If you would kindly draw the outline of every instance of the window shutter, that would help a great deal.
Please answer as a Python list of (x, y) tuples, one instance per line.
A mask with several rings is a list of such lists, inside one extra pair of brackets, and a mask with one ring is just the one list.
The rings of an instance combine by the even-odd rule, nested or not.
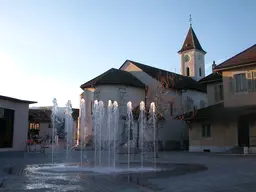
[(248, 86), (246, 76), (246, 74), (241, 74), (242, 88), (242, 92), (248, 91)]
[(252, 90), (256, 90), (256, 72), (253, 72), (252, 75), (252, 82), (254, 89)]
[(232, 81), (232, 77), (228, 77), (228, 82), (229, 90), (232, 94), (234, 90), (233, 82)]
[(223, 100), (224, 96), (223, 91), (223, 85), (221, 85), (223, 84), (219, 85), (219, 94), (220, 100)]
[(241, 80), (239, 79), (241, 79), (239, 75), (241, 74), (236, 74), (235, 76), (234, 74), (235, 82), (235, 92), (240, 92), (241, 84)]
[(217, 85), (214, 85), (214, 89), (215, 99), (216, 103), (218, 100), (218, 89)]
[(94, 108), (93, 110), (94, 107), (94, 103), (91, 99), (91, 116), (93, 113)]
[(211, 137), (211, 125), (209, 123), (207, 126), (207, 137)]
[(248, 72), (247, 75), (248, 90), (249, 91), (253, 91), (254, 87), (253, 86), (253, 73), (252, 72)]
[(205, 137), (205, 125), (202, 125), (201, 134), (202, 137)]

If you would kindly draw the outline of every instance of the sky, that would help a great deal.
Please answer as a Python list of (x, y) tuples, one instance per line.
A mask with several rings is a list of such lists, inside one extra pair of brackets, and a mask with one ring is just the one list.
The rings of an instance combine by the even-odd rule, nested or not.
[(57, 99), (59, 106), (64, 106), (70, 99), (74, 107), (79, 108), (79, 96), (82, 92), (80, 85), (111, 68), (118, 68), (128, 59), (140, 62), (148, 65), (179, 73), (180, 69), (180, 59), (177, 51), (181, 48), (189, 28), (189, 15), (192, 14), (192, 26), (203, 48), (207, 53), (205, 57), (206, 73), (210, 74), (212, 61), (215, 60), (217, 64), (255, 44), (256, 24), (255, 0), (237, 0), (227, 1), (219, 0), (211, 1), (199, 0), (195, 1), (187, 0), (176, 1), (172, 0), (151, 1), (147, 0), (76, 0), (72, 1), (64, 0), (46, 0), (42, 1), (26, 0), (0, 0), (0, 95), (39, 102), (35, 106), (51, 106), (53, 98)]

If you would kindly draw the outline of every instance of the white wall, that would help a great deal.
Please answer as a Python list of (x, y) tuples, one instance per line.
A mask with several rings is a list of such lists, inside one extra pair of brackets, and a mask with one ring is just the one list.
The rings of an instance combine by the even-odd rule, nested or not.
[(52, 128), (49, 128), (49, 126), (50, 122), (48, 123), (40, 123), (40, 127), (39, 136), (42, 137), (43, 137), (47, 134), (52, 135)]
[[(205, 54), (200, 51), (196, 50), (187, 50), (189, 51), (185, 51), (180, 54), (181, 64), (181, 74), (185, 76), (187, 76), (187, 73), (186, 68), (189, 67), (190, 71), (190, 76), (194, 79), (198, 81), (204, 77), (205, 77)], [(188, 55), (186, 54), (190, 55), (191, 59), (189, 62), (185, 62), (185, 55)], [(201, 68), (201, 76), (199, 76), (199, 68)]]
[[(145, 90), (144, 88), (140, 88), (128, 86), (120, 85), (100, 85), (98, 86), (97, 86), (94, 92), (95, 94), (93, 98), (93, 100), (97, 100), (102, 101), (104, 102), (105, 110), (105, 122), (108, 122), (106, 121), (107, 115), (107, 109), (108, 101), (112, 99), (112, 102), (116, 101), (118, 102), (119, 110), (119, 115), (121, 116), (125, 116), (127, 110), (126, 105), (127, 107), (127, 102), (131, 101), (132, 103), (133, 108), (139, 106), (140, 102), (145, 100)], [(119, 136), (123, 131), (124, 127), (124, 120), (119, 120), (119, 127), (118, 132)], [(92, 129), (92, 121), (89, 127), (88, 125), (88, 128)], [(102, 132), (107, 133), (107, 128)], [(108, 134), (104, 134), (102, 135), (106, 135)]]
[[(50, 126), (48, 125), (52, 123), (48, 122), (50, 123), (46, 122), (40, 122), (40, 127), (39, 136), (42, 137), (43, 137), (47, 134), (49, 134), (51, 137), (52, 133), (52, 127), (48, 127)], [(73, 137), (74, 139), (77, 130), (76, 121), (72, 121), (73, 131), (72, 129)]]
[[(124, 86), (114, 85), (101, 85), (96, 87), (96, 89), (85, 89), (84, 98), (86, 102), (87, 114), (91, 120), (91, 102), (96, 99), (101, 100), (107, 105), (108, 100), (117, 101), (119, 105), (120, 114), (126, 114), (126, 105), (128, 101), (132, 101), (133, 107), (139, 105), (140, 101), (144, 101), (145, 97), (145, 89)], [(183, 121), (179, 120), (174, 120), (174, 116), (169, 115), (164, 122), (163, 127), (159, 131), (158, 139), (164, 141), (179, 141), (184, 139), (188, 139), (188, 132), (187, 127)], [(128, 71), (142, 82), (149, 86), (149, 90), (155, 87), (160, 83), (155, 79), (153, 78), (136, 66), (129, 62), (127, 62), (122, 68), (121, 70)], [(187, 95), (191, 96), (195, 101), (202, 99), (207, 102), (207, 97), (205, 93), (201, 93), (196, 91), (189, 90), (182, 95), (179, 92), (169, 91), (167, 97), (170, 97), (174, 102), (174, 108), (179, 109), (183, 102), (183, 98)], [(119, 126), (119, 130), (121, 133), (124, 128), (124, 121), (120, 121)], [(124, 90), (124, 88), (126, 93), (123, 99), (121, 99), (120, 94), (120, 90)], [(88, 126), (88, 130), (92, 130), (92, 122), (90, 122)], [(175, 111), (177, 112), (173, 115), (178, 115), (179, 111)], [(149, 137), (149, 140), (154, 139)], [(147, 103), (151, 102), (149, 99)]]
[[(200, 51), (197, 51), (196, 49), (195, 54), (195, 55), (194, 59), (196, 71), (195, 74), (196, 78), (194, 78), (198, 81), (203, 78), (205, 77), (205, 54)], [(201, 77), (199, 74), (199, 68), (201, 68)]]
[[(121, 107), (121, 105), (125, 104), (125, 108), (128, 101), (130, 101), (132, 102), (133, 107), (135, 107), (139, 105), (141, 101), (145, 101), (145, 90), (144, 88), (140, 88), (128, 86), (120, 85), (99, 85), (98, 87), (97, 85), (95, 92), (99, 92), (99, 98), (93, 98), (96, 99), (103, 101), (105, 106), (107, 107), (108, 103), (108, 100), (117, 101), (120, 107)], [(120, 93), (120, 91), (123, 91), (125, 95), (124, 96), (123, 101), (121, 101), (122, 99)]]
[(187, 97), (189, 97), (193, 100), (194, 104), (194, 107), (195, 105), (197, 109), (198, 109), (202, 108), (200, 106), (200, 102), (201, 100), (205, 102), (205, 106), (203, 107), (207, 107), (208, 105), (208, 100), (207, 93), (200, 92), (192, 90), (187, 90), (186, 92), (182, 93), (182, 104), (185, 105)]
[(19, 103), (0, 99), (0, 108), (4, 108), (14, 110), (14, 124), (13, 143), (13, 147), (11, 148), (0, 148), (0, 151), (21, 151), (25, 150), (26, 140), (27, 142), (28, 128), (28, 115), (29, 105), (25, 103)]
[[(183, 139), (187, 139), (188, 135), (188, 132), (186, 127), (183, 121), (177, 120), (173, 120), (174, 116), (167, 116), (167, 119), (165, 120), (163, 125), (161, 129), (159, 129), (158, 139), (164, 141), (171, 141), (169, 140), (175, 141), (179, 141)], [(149, 75), (133, 64), (129, 62), (127, 62), (122, 68), (122, 70), (128, 71), (145, 84), (149, 86), (149, 90), (150, 89), (155, 89), (153, 88), (159, 86), (159, 81), (153, 78)], [(169, 100), (174, 102), (174, 107), (175, 109), (179, 109), (182, 103), (182, 100), (181, 95), (179, 92), (171, 91), (171, 89), (165, 97), (170, 97), (164, 99)], [(151, 135), (151, 139), (149, 136), (149, 141), (153, 139), (152, 133)], [(174, 111), (174, 115), (175, 115), (180, 111)], [(150, 100), (147, 102), (151, 102)], [(149, 91), (150, 94), (150, 90)]]
[[(85, 89), (84, 92), (83, 97), (85, 101), (85, 105), (86, 109), (85, 111), (86, 115), (85, 128), (82, 129), (85, 130), (85, 136), (87, 137), (91, 135), (92, 135), (92, 114), (94, 98), (94, 93), (95, 89), (93, 88), (87, 88), (89, 89)], [(80, 121), (80, 125), (81, 127), (81, 123)], [(81, 117), (80, 120), (81, 122)], [(81, 136), (81, 134), (79, 135)], [(79, 138), (81, 139), (81, 137)], [(81, 113), (81, 110), (80, 111)]]

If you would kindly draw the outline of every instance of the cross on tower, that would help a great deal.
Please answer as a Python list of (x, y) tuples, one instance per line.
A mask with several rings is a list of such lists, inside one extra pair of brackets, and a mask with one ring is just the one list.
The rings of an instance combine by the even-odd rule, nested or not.
[(189, 18), (190, 26), (192, 26), (192, 17), (190, 13)]

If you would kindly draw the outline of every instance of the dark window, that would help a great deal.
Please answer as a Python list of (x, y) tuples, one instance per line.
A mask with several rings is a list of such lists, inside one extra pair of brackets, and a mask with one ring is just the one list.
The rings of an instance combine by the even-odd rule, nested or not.
[(202, 72), (200, 67), (199, 69), (199, 74), (200, 78), (202, 76)]
[(173, 113), (173, 103), (169, 103), (170, 107), (170, 114), (172, 117)]
[(91, 116), (93, 113), (94, 103), (95, 102), (91, 101)]
[(222, 83), (219, 87), (220, 91), (220, 100), (223, 100), (224, 98), (223, 90), (223, 86)]
[(223, 92), (223, 85), (222, 84), (218, 84), (214, 86), (215, 99), (215, 103), (216, 102), (222, 101), (224, 97)]
[(211, 124), (203, 124), (202, 127), (201, 136), (204, 138), (210, 138), (211, 136)]
[(186, 67), (186, 70), (187, 76), (190, 76), (190, 71), (189, 67)]
[(133, 129), (130, 129), (130, 133), (129, 131), (130, 135), (130, 138), (128, 139), (133, 140)]
[(13, 139), (14, 115), (14, 110), (0, 108), (0, 148), (12, 148), (13, 144)]
[(239, 73), (241, 74), (236, 74), (234, 75), (235, 85), (236, 85), (235, 87), (235, 91), (238, 92), (247, 92), (248, 90), (247, 83), (246, 74), (244, 73)]

